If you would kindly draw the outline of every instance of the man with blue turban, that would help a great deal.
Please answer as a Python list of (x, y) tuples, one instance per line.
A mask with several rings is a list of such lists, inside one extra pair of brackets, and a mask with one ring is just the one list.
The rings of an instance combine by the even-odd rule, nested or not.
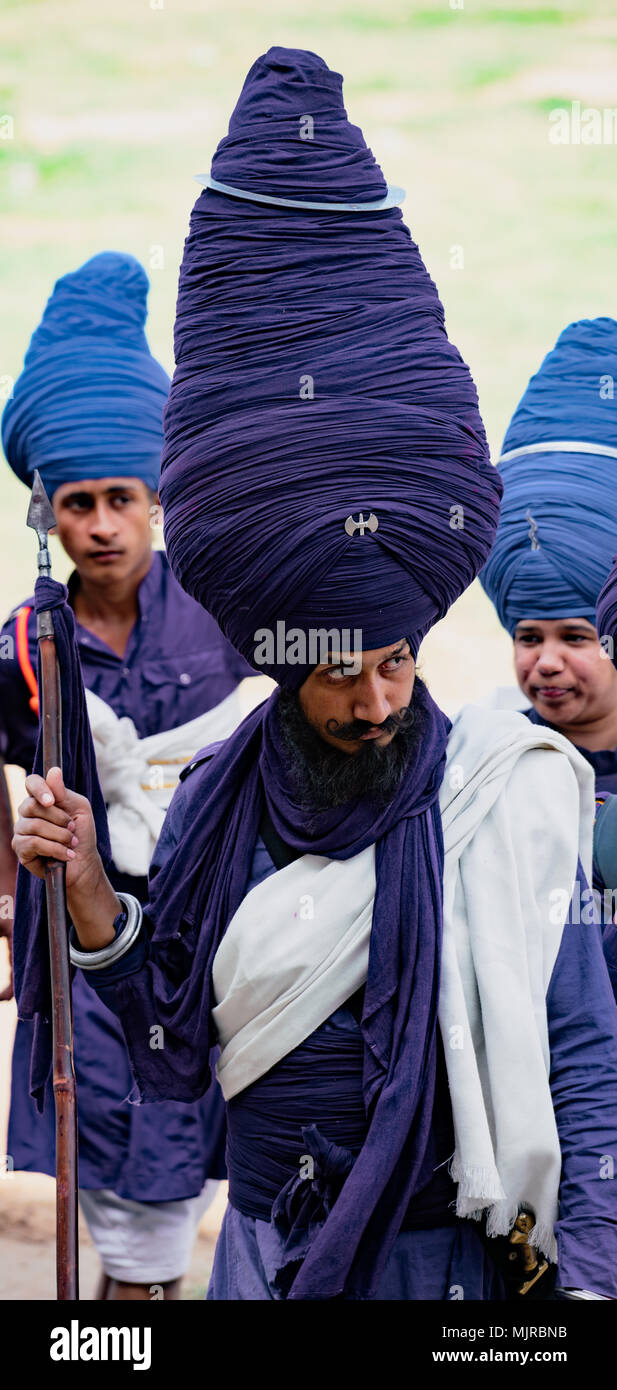
[[(253, 65), (192, 217), (181, 270), (176, 327), (176, 369), (167, 412), (162, 491), (169, 558), (185, 589), (213, 611), (238, 650), (278, 680), (280, 686), (227, 740), (193, 759), (173, 800), (154, 856), (147, 908), (117, 896), (103, 869), (105, 828), (95, 788), (76, 765), (29, 778), (14, 843), (24, 869), (19, 891), (32, 928), (23, 965), (43, 1008), (41, 878), (49, 854), (65, 859), (73, 959), (122, 1020), (142, 1100), (195, 1098), (207, 1087), (210, 1046), (220, 1044), (217, 1076), (227, 1105), (229, 1197), (208, 1294), (212, 1300), (444, 1299), (504, 1296), (493, 1254), (515, 1226), (531, 1250), (532, 1285), (558, 1256), (560, 1284), (599, 1297), (617, 1297), (617, 1220), (597, 1160), (617, 1143), (617, 1020), (598, 941), (564, 925), (577, 872), (589, 872), (593, 791), (590, 768), (565, 740), (512, 714), (466, 710), (452, 728), (414, 669), (421, 638), (473, 580), (488, 556), (499, 516), (500, 478), (491, 466), (471, 373), (446, 335), (440, 300), (376, 161), (342, 106), (342, 78), (311, 52), (273, 48)], [(162, 1028), (166, 1047), (155, 1054), (144, 1043), (152, 1024)], [(558, 812), (546, 828), (549, 783), (558, 788)], [(550, 912), (554, 885), (567, 888), (566, 908)], [(583, 999), (582, 978), (594, 981), (595, 1011)]]
[(617, 792), (617, 674), (600, 643), (596, 626), (596, 604), (617, 548), (617, 439), (614, 383), (617, 378), (617, 322), (607, 317), (570, 323), (530, 381), (508, 427), (499, 464), (504, 487), (501, 515), (495, 543), (480, 579), (504, 626), (513, 637), (515, 669), (520, 688), (533, 707), (526, 711), (532, 722), (556, 728), (575, 744), (594, 768), (598, 793)]
[(615, 484), (617, 445), (614, 385), (617, 374), (617, 321), (606, 317), (569, 324), (530, 381), (510, 423), (499, 462), (505, 488), (495, 545), (479, 578), (513, 640), (515, 669), (520, 689), (531, 705), (524, 711), (534, 724), (554, 728), (571, 741), (594, 769), (597, 800), (595, 886), (603, 890), (604, 950), (616, 989), (617, 981), (613, 895), (617, 878), (605, 848), (612, 838), (608, 833), (607, 802), (617, 790), (617, 673), (598, 634), (610, 633), (610, 623), (596, 627), (596, 605), (617, 548), (617, 491)]
[[(2, 437), (7, 458), (15, 473), (30, 487), (37, 467), (53, 503), (60, 539), (75, 565), (68, 586), (99, 769), (109, 813), (116, 887), (145, 899), (149, 861), (180, 768), (203, 742), (229, 733), (243, 715), (237, 696), (238, 681), (251, 672), (221, 633), (213, 618), (181, 590), (163, 553), (151, 549), (169, 377), (151, 354), (144, 333), (149, 279), (134, 257), (106, 251), (58, 280), (26, 354), (25, 365), (2, 417)], [(125, 1043), (116, 1019), (77, 975), (73, 990), (76, 1071), (78, 1090), (80, 1200), (105, 1271), (101, 1297), (149, 1298), (154, 1284), (173, 1297), (188, 1261), (201, 1208), (223, 1174), (224, 1110), (215, 1090), (202, 1102), (153, 1110), (128, 1103), (132, 1082)], [(38, 726), (36, 621), (31, 598), (4, 624), (4, 651), (14, 655), (0, 662), (0, 750), (5, 760), (32, 769)], [(54, 1173), (54, 1109), (50, 1085), (40, 1115), (28, 1095), (34, 1027), (26, 999), (18, 988), (19, 1020), (14, 1047), (9, 1147), (15, 1168)], [(23, 923), (17, 918), (16, 953)]]

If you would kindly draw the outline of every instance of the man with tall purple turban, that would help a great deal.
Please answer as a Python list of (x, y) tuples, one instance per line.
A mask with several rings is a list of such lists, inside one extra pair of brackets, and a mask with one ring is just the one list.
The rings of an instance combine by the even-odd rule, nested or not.
[[(144, 331), (149, 279), (133, 256), (104, 251), (57, 282), (29, 346), (23, 370), (2, 416), (3, 445), (12, 469), (28, 487), (37, 467), (54, 506), (60, 540), (76, 566), (67, 584), (101, 778), (109, 815), (116, 887), (145, 900), (149, 862), (180, 767), (206, 739), (226, 735), (242, 718), (236, 688), (248, 669), (208, 613), (181, 590), (163, 553), (151, 549), (169, 378), (149, 350)], [(154, 1110), (128, 1103), (132, 1082), (124, 1038), (115, 1017), (77, 975), (73, 990), (76, 1071), (78, 1091), (80, 1200), (104, 1269), (101, 1297), (150, 1299), (152, 1285), (164, 1286), (168, 1297), (177, 1293), (177, 1281), (187, 1267), (200, 1210), (224, 1173), (224, 1113), (215, 1089), (204, 1101)], [(38, 730), (37, 645), (34, 599), (29, 599), (4, 623), (0, 669), (0, 750), (5, 760), (31, 771)], [(54, 1109), (51, 1085), (46, 1086), (41, 1115), (28, 1094), (35, 1030), (27, 998), (18, 986), (19, 1020), (13, 1056), (9, 1146), (14, 1168), (54, 1173)], [(19, 953), (22, 921), (17, 917), (15, 947)]]
[[(193, 213), (181, 270), (176, 327), (177, 366), (167, 410), (162, 489), (167, 543), (174, 570), (187, 591), (213, 611), (238, 650), (280, 684), (228, 740), (197, 755), (181, 778), (153, 859), (148, 907), (120, 902), (102, 867), (105, 828), (95, 787), (73, 767), (29, 779), (14, 844), (25, 869), (20, 886), (32, 926), (25, 965), (42, 1003), (40, 881), (49, 854), (65, 857), (75, 962), (122, 1020), (142, 1101), (193, 1098), (207, 1088), (209, 1049), (218, 1040), (217, 1075), (227, 1106), (229, 1197), (208, 1295), (211, 1300), (501, 1298), (506, 1290), (495, 1257), (516, 1223), (528, 1233), (534, 1277), (559, 1257), (559, 1284), (599, 1297), (617, 1297), (617, 1220), (598, 1163), (617, 1143), (617, 1109), (608, 1080), (617, 1078), (617, 1022), (598, 941), (564, 924), (571, 890), (590, 865), (593, 775), (569, 743), (513, 714), (466, 710), (452, 728), (414, 669), (421, 638), (473, 580), (488, 556), (498, 519), (501, 484), (490, 463), (472, 376), (445, 333), (442, 305), (380, 170), (342, 104), (342, 78), (313, 53), (275, 48), (254, 63)], [(547, 763), (563, 809), (546, 832)], [(154, 1054), (145, 1043), (152, 1025), (161, 1028), (166, 1046)], [(551, 892), (558, 883), (568, 889), (566, 907), (552, 910)], [(597, 1003), (590, 1017), (582, 979), (593, 980)]]

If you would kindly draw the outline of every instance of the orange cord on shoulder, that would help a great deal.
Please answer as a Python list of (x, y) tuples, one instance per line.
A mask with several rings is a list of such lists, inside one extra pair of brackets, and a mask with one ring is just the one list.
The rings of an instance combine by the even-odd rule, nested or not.
[(28, 621), (31, 611), (30, 607), (24, 606), (19, 609), (16, 616), (16, 636), (17, 654), (19, 666), (26, 683), (31, 693), (29, 703), (30, 707), (37, 716), (39, 716), (39, 695), (37, 679), (30, 660), (28, 641)]

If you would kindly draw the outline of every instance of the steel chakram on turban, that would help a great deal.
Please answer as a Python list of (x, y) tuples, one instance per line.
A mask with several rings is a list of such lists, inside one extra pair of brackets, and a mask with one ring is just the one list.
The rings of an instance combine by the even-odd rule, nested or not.
[(58, 486), (77, 479), (132, 475), (157, 489), (163, 440), (162, 417), (169, 387), (169, 376), (151, 354), (143, 331), (147, 315), (148, 276), (138, 261), (127, 253), (103, 252), (58, 280), (27, 351), (24, 366), (2, 416), (2, 440), (8, 463), (20, 479), (31, 487), (33, 471), (38, 468), (50, 497)]
[[(288, 206), (251, 200), (207, 187), (195, 202), (181, 268), (175, 330), (176, 368), (166, 414), (161, 494), (168, 554), (181, 585), (215, 615), (227, 637), (255, 665), (256, 631), (303, 633), (309, 646), (311, 629), (361, 630), (361, 648), (374, 649), (408, 635), (415, 652), (423, 635), (473, 580), (488, 555), (497, 523), (501, 483), (490, 462), (473, 380), (459, 353), (446, 336), (442, 304), (397, 207), (358, 212)], [(274, 48), (254, 63), (212, 163), (213, 179), (258, 198), (283, 198), (304, 202), (372, 204), (386, 199), (387, 184), (359, 129), (349, 123), (342, 101), (342, 78), (313, 53)], [(286, 685), (298, 685), (311, 667), (282, 661), (278, 652), (258, 667)]]
[(502, 511), (495, 544), (480, 578), (504, 625), (512, 635), (519, 620), (582, 617), (595, 624), (597, 599), (617, 549), (617, 404), (614, 393), (617, 376), (617, 321), (605, 317), (569, 324), (530, 381), (507, 431), (499, 464), (504, 483)]

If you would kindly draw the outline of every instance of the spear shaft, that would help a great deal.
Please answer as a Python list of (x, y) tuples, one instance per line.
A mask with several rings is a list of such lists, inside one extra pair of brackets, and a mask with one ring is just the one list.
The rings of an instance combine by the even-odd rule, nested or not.
[[(78, 1300), (78, 1196), (77, 1105), (73, 1055), (72, 1007), (64, 876), (62, 862), (48, 859), (45, 866), (45, 883), (49, 937), (53, 1034), (53, 1083), (56, 1135), (56, 1254), (57, 1300)], [(42, 734), (44, 777), (52, 766), (62, 767), (62, 722), (60, 678), (51, 610), (43, 610), (36, 616), (40, 658), (40, 715)], [(27, 523), (37, 532), (39, 542), (38, 561), (39, 576), (50, 577), (51, 567), (47, 539), (49, 530), (55, 523), (53, 511), (37, 469)]]

